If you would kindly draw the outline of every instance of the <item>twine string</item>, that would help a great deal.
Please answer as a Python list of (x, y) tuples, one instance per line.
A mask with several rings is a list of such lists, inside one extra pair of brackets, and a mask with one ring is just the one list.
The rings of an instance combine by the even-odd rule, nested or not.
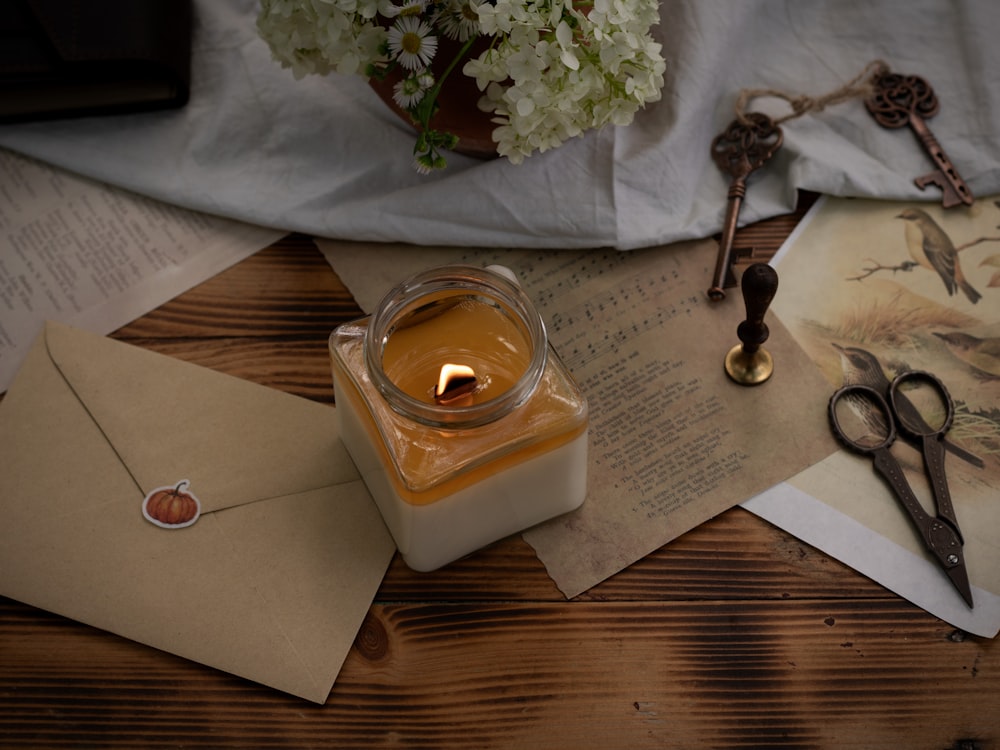
[(791, 109), (789, 113), (772, 121), (777, 125), (806, 114), (822, 112), (826, 107), (845, 102), (855, 98), (868, 98), (873, 93), (876, 81), (890, 70), (886, 62), (879, 59), (871, 62), (852, 80), (834, 90), (816, 97), (805, 95), (794, 95), (775, 89), (742, 89), (735, 104), (736, 118), (745, 125), (751, 125), (747, 117), (748, 108), (752, 101), (758, 98), (768, 97), (781, 99), (788, 103)]

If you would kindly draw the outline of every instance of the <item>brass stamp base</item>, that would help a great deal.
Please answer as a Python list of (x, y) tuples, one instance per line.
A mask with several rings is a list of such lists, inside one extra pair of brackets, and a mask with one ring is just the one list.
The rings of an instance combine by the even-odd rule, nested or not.
[(769, 379), (773, 372), (773, 360), (770, 354), (764, 349), (760, 347), (754, 354), (748, 354), (743, 351), (743, 345), (739, 344), (733, 347), (728, 353), (725, 359), (725, 369), (730, 378), (741, 385), (760, 385)]

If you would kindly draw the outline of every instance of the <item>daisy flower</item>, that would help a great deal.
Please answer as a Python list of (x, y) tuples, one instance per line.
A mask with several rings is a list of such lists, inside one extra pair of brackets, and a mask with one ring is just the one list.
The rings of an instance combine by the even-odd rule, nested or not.
[(398, 18), (388, 32), (388, 45), (391, 55), (397, 59), (404, 68), (412, 70), (427, 66), (433, 58), (437, 49), (437, 39), (432, 32), (432, 27), (418, 17), (409, 15), (405, 15)]
[(444, 35), (453, 40), (464, 42), (480, 33), (478, 20), (479, 16), (471, 0), (444, 0), (435, 12), (433, 21), (435, 26), (441, 30)]
[(428, 0), (404, 0), (398, 6), (391, 0), (383, 0), (379, 4), (379, 13), (387, 18), (393, 18), (403, 15), (420, 15), (424, 10)]
[(424, 68), (410, 74), (396, 83), (393, 89), (393, 99), (402, 109), (410, 109), (421, 101), (429, 88), (434, 84), (434, 78)]

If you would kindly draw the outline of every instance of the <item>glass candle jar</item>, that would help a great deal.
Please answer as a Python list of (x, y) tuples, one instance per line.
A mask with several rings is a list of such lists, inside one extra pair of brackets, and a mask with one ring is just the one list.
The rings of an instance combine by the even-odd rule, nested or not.
[(548, 343), (544, 326), (531, 302), (506, 269), (449, 266), (418, 274), (388, 292), (373, 315), (336, 328), (329, 341), (340, 434), (381, 512), (407, 565), (417, 571), (431, 571), (494, 541), (581, 506), (586, 494), (588, 409), (581, 391)]

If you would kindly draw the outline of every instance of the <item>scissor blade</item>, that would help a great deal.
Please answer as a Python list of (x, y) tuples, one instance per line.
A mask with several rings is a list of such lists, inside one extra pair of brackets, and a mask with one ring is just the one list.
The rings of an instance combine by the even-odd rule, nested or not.
[(974, 607), (970, 583), (964, 562), (944, 570), (947, 575), (964, 600), (970, 608)]
[(937, 508), (937, 520), (947, 523), (956, 534), (959, 544), (964, 544), (964, 539), (960, 530), (951, 497), (945, 470), (945, 448), (942, 434), (925, 435), (922, 440), (922, 451), (926, 469), (929, 476)]

